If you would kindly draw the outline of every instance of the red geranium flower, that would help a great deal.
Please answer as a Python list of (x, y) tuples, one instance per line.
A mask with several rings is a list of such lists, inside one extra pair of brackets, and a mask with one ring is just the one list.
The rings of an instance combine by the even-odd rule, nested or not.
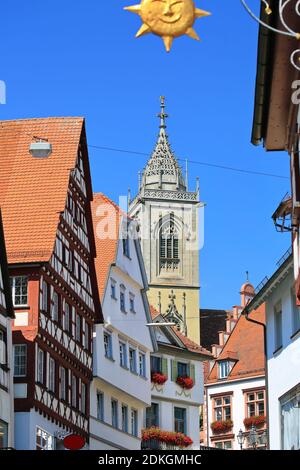
[(161, 373), (156, 372), (151, 374), (151, 381), (156, 384), (163, 385), (167, 380), (167, 376)]
[(186, 377), (178, 376), (176, 382), (179, 385), (184, 389), (190, 390), (191, 389), (194, 387), (194, 382), (192, 378), (188, 377)]
[(253, 425), (256, 427), (258, 427), (264, 425), (266, 422), (266, 416), (262, 415), (258, 416), (254, 416), (247, 418), (244, 419), (244, 424), (246, 429), (250, 429)]
[(164, 443), (168, 445), (177, 447), (186, 448), (192, 445), (193, 443), (192, 439), (185, 435), (181, 433), (172, 432), (164, 431), (157, 427), (151, 427), (153, 428), (146, 429), (142, 431), (142, 439), (145, 443), (150, 440), (155, 440), (159, 442)]
[(232, 420), (228, 419), (230, 420), (218, 421), (216, 421), (212, 423), (211, 424), (211, 428), (214, 434), (219, 434), (225, 433), (231, 430), (233, 426), (233, 424)]

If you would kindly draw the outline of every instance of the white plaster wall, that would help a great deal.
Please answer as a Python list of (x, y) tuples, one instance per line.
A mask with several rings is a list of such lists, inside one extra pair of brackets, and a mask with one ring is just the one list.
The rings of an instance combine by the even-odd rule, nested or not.
[[(91, 450), (123, 449), (134, 450), (140, 450), (141, 446), (141, 431), (143, 427), (145, 411), (145, 406), (140, 401), (135, 399), (130, 396), (123, 390), (118, 390), (114, 387), (100, 379), (94, 379), (91, 388), (90, 432), (91, 436), (90, 445)], [(111, 410), (111, 399), (118, 400), (118, 414), (119, 428), (121, 428), (121, 407), (124, 403), (128, 408), (128, 433), (124, 432), (120, 429), (116, 429), (111, 426), (112, 421)], [(132, 408), (138, 411), (138, 437), (132, 436), (131, 431), (130, 412)], [(104, 393), (104, 418), (101, 422), (97, 417), (97, 391)]]
[[(232, 420), (234, 424), (232, 431), (228, 434), (234, 434), (233, 445), (233, 449), (238, 450), (239, 446), (236, 437), (240, 429), (245, 430), (243, 422), (245, 418), (245, 398), (243, 390), (259, 387), (265, 387), (265, 378), (254, 378), (233, 382), (229, 382), (206, 386), (208, 397), (207, 415), (208, 421), (208, 445), (214, 447), (214, 442), (210, 439), (214, 436), (209, 425), (214, 421), (213, 414), (213, 401), (210, 396), (221, 393), (226, 395), (226, 393), (233, 392), (232, 399)], [(220, 441), (227, 439), (220, 438)]]
[[(270, 446), (271, 450), (277, 450), (281, 448), (281, 430), (280, 407), (279, 398), (300, 383), (300, 333), (292, 339), (293, 331), (291, 290), (294, 284), (294, 279), (293, 272), (289, 272), (291, 273), (280, 283), (266, 301), (267, 325), (267, 346), (268, 368), (269, 405), (270, 435)], [(282, 303), (283, 335), (283, 349), (274, 354), (275, 348), (274, 308), (274, 307), (280, 299)]]

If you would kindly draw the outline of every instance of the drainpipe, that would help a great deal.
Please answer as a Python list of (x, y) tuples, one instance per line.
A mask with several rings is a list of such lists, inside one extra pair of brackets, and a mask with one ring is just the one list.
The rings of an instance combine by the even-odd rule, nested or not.
[(245, 316), (246, 320), (252, 323), (259, 325), (263, 327), (264, 339), (264, 347), (265, 369), (265, 388), (267, 412), (267, 449), (270, 450), (269, 431), (269, 397), (268, 376), (268, 371), (267, 350), (267, 333), (266, 324), (250, 318), (249, 316), (249, 312), (246, 308), (245, 311)]

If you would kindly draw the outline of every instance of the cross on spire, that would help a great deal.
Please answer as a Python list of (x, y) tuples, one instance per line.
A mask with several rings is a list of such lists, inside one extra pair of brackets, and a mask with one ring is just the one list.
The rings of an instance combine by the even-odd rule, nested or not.
[(166, 118), (168, 118), (168, 114), (165, 113), (165, 97), (163, 96), (160, 97), (161, 105), (161, 111), (158, 115), (158, 116), (160, 119), (160, 127), (161, 129), (165, 129), (166, 127)]

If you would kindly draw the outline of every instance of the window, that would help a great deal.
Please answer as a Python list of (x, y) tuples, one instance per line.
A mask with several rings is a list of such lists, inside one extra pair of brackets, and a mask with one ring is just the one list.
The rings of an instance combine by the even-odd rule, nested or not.
[(73, 374), (72, 379), (72, 406), (75, 408), (77, 408), (77, 379)]
[(119, 342), (120, 360), (120, 365), (125, 368), (127, 367), (127, 348), (125, 343), (121, 342)]
[(133, 409), (131, 411), (131, 434), (136, 437), (138, 436), (138, 414), (137, 410)]
[(188, 377), (189, 375), (189, 364), (178, 362), (177, 365), (177, 373), (179, 377)]
[(174, 222), (174, 215), (172, 212), (169, 217), (168, 223), (163, 222), (161, 221), (162, 226), (160, 231), (159, 244), (160, 267), (162, 268), (175, 270), (178, 266), (179, 260), (179, 241), (178, 232)]
[(155, 427), (159, 427), (159, 405), (156, 403), (152, 403), (151, 406), (146, 409), (146, 427), (148, 428)]
[(42, 287), (42, 308), (43, 312), (48, 313), (48, 286), (47, 282), (43, 280)]
[(274, 314), (275, 334), (275, 351), (279, 350), (282, 346), (282, 312), (281, 303), (280, 303), (275, 306), (274, 310)]
[(65, 301), (64, 318), (64, 323), (63, 327), (66, 332), (70, 332), (70, 305), (66, 302)]
[(174, 410), (174, 428), (175, 432), (179, 432), (185, 434), (186, 434), (186, 410), (185, 408), (181, 408), (175, 407)]
[(116, 300), (116, 282), (113, 280), (111, 280), (111, 297)]
[(7, 346), (6, 333), (4, 330), (0, 329), (0, 366), (3, 365), (7, 365)]
[(86, 414), (86, 392), (87, 388), (85, 383), (82, 383), (81, 386), (81, 412), (84, 414)]
[(144, 353), (140, 352), (139, 355), (139, 375), (143, 377), (146, 377), (146, 355)]
[(52, 358), (50, 358), (49, 361), (49, 390), (54, 393), (55, 393), (55, 360)]
[(79, 314), (77, 312), (76, 315), (76, 341), (80, 342), (81, 340), (81, 318)]
[(264, 392), (265, 391), (261, 390), (259, 391), (255, 391), (247, 393), (246, 394), (246, 408), (247, 418), (255, 416), (264, 416), (265, 414), (265, 399)]
[(231, 396), (229, 395), (230, 396), (218, 397), (214, 398), (213, 401), (213, 414), (214, 412), (213, 420), (216, 421), (221, 421), (230, 420), (231, 418)]
[(54, 438), (52, 435), (38, 427), (37, 426), (36, 435), (36, 450), (54, 450)]
[(123, 249), (123, 254), (129, 258), (130, 258), (130, 241), (128, 237), (129, 236), (125, 236), (127, 237), (122, 239)]
[(131, 313), (135, 313), (135, 296), (132, 294), (129, 295), (130, 311)]
[(66, 370), (64, 367), (60, 367), (60, 380), (59, 395), (60, 399), (65, 400), (66, 400), (66, 388), (67, 390), (66, 383)]
[(161, 373), (162, 371), (162, 359), (159, 357), (155, 356), (151, 356), (151, 372), (154, 373)]
[(111, 401), (111, 411), (112, 421), (112, 425), (114, 428), (118, 428), (118, 401), (113, 399)]
[(298, 385), (291, 390), (280, 399), (281, 417), (281, 436), (282, 450), (300, 450), (300, 386)]
[(59, 297), (57, 293), (55, 292), (53, 292), (52, 302), (51, 315), (52, 320), (58, 322), (59, 310)]
[(120, 308), (122, 312), (126, 313), (126, 309), (125, 294), (125, 288), (122, 284), (120, 287)]
[(14, 345), (14, 376), (17, 377), (23, 377), (27, 375), (27, 345), (21, 344), (19, 345)]
[(292, 327), (293, 329), (292, 334), (293, 334), (297, 333), (300, 329), (300, 308), (297, 306), (296, 301), (296, 296), (295, 289), (291, 289), (291, 294), (293, 310), (292, 315), (293, 313)]
[(130, 371), (134, 373), (136, 373), (137, 372), (136, 367), (136, 350), (132, 348), (129, 348), (129, 357)]
[(121, 428), (123, 432), (128, 432), (128, 407), (126, 405), (122, 405), (122, 426)]
[(218, 364), (219, 373), (219, 377), (220, 379), (224, 379), (227, 378), (230, 372), (230, 362), (228, 361), (220, 361)]
[(90, 348), (90, 326), (86, 321), (85, 324), (85, 329), (84, 342), (84, 346), (86, 350), (89, 350)]
[(17, 276), (12, 278), (11, 279), (11, 285), (13, 301), (14, 306), (27, 306), (28, 302), (28, 280), (26, 276)]
[(40, 349), (38, 349), (37, 358), (37, 380), (40, 384), (44, 384), (44, 351)]
[(215, 447), (218, 449), (231, 450), (232, 448), (232, 441), (218, 441), (220, 442), (215, 442)]
[(97, 419), (103, 421), (104, 421), (104, 396), (103, 392), (97, 391)]
[(0, 421), (0, 449), (3, 448), (7, 448), (8, 446), (8, 424), (5, 422), (1, 420)]
[(104, 337), (104, 349), (105, 357), (111, 359), (112, 359), (113, 355), (112, 346), (112, 337), (110, 333), (104, 332), (103, 339)]

